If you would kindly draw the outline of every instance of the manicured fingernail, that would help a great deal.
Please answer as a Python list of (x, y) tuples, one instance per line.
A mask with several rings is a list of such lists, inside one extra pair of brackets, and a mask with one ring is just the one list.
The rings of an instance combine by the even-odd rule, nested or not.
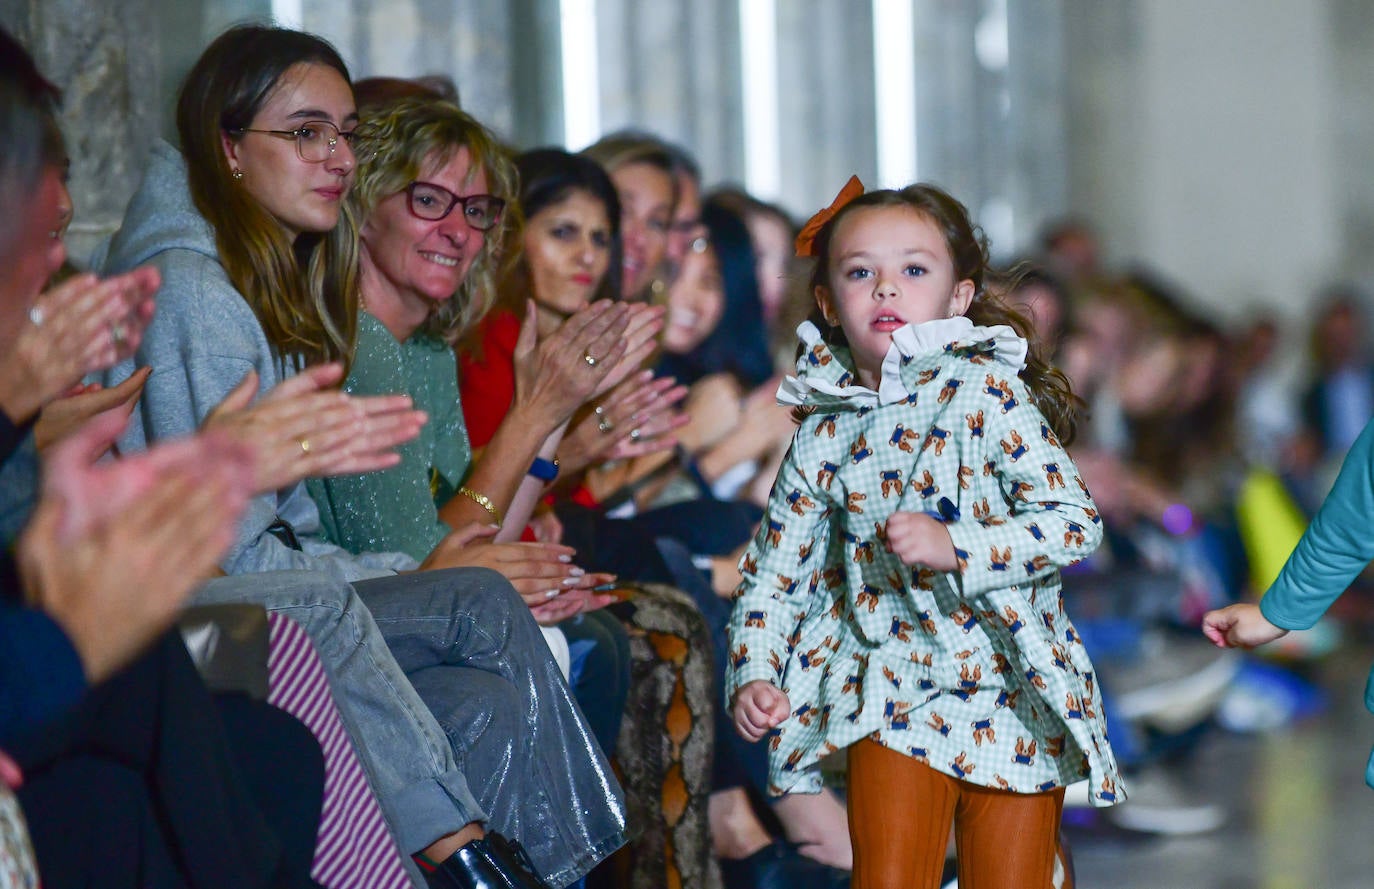
[(563, 554), (558, 556), (558, 561), (565, 563), (570, 563), (572, 560), (572, 556), (568, 554)]
[(560, 590), (553, 589), (551, 590), (545, 591), (544, 596), (547, 599), (552, 599), (560, 594)]

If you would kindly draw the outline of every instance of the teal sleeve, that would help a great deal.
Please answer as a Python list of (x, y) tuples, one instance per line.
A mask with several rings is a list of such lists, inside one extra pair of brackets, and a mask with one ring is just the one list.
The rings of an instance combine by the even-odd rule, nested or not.
[(1273, 584), (1260, 600), (1261, 613), (1276, 626), (1290, 630), (1310, 628), (1369, 563), (1374, 557), (1374, 423), (1367, 425), (1348, 453), (1332, 489)]

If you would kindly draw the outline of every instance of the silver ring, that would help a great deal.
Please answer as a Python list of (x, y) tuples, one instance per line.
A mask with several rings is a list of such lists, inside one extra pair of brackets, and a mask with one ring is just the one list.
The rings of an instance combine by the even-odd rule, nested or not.
[(28, 310), (28, 317), (35, 327), (41, 327), (44, 320), (44, 312), (41, 306), (33, 305)]
[(114, 344), (116, 348), (122, 347), (126, 341), (126, 332), (124, 326), (121, 322), (114, 322), (109, 325), (110, 333)]
[(642, 433), (640, 429), (636, 427), (630, 431), (629, 436), (630, 440), (635, 442), (639, 441), (642, 435)]
[(614, 424), (610, 422), (604, 415), (598, 422), (598, 428), (603, 433), (610, 433), (615, 429)]
[(596, 367), (599, 362), (597, 358), (593, 357), (589, 351), (584, 353), (583, 359), (589, 367)]

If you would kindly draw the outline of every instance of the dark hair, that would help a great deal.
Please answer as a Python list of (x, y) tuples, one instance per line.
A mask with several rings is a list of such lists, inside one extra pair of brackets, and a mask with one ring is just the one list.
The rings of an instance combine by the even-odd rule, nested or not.
[(345, 204), (338, 223), (329, 233), (303, 233), (293, 242), (250, 193), (235, 183), (220, 140), (224, 135), (238, 139), (273, 93), (285, 72), (296, 64), (320, 64), (335, 69), (352, 88), (348, 70), (336, 50), (324, 39), (299, 31), (259, 25), (242, 25), (227, 30), (209, 45), (186, 76), (178, 96), (176, 121), (193, 201), (215, 232), (218, 253), (229, 279), (253, 309), (277, 353), (305, 364), (350, 359), (356, 334), (357, 294), (357, 229), (351, 210)]
[(1038, 338), (1047, 351), (1054, 352), (1060, 348), (1068, 331), (1072, 329), (1074, 312), (1070, 292), (1062, 279), (1037, 262), (1025, 259), (1012, 262), (1011, 267), (1013, 271), (1002, 293), (1014, 300), (1017, 294), (1033, 289), (1039, 289), (1051, 295), (1059, 310), (1059, 317), (1053, 329), (1048, 331), (1035, 330)]
[[(1036, 405), (1064, 444), (1072, 443), (1076, 430), (1077, 415), (1082, 405), (1064, 374), (1047, 360), (1030, 321), (1004, 303), (999, 295), (1016, 285), (1016, 273), (1002, 274), (990, 266), (988, 241), (981, 229), (973, 225), (963, 204), (935, 185), (917, 183), (898, 190), (871, 190), (847, 204), (822, 227), (814, 240), (816, 263), (811, 276), (811, 289), (830, 288), (830, 244), (839, 221), (855, 211), (866, 208), (907, 207), (929, 219), (940, 231), (952, 260), (955, 281), (972, 280), (975, 293), (965, 314), (976, 326), (1009, 325), (1030, 344), (1026, 365), (1020, 373)], [(844, 339), (839, 327), (829, 327), (818, 307), (809, 318), (833, 341), (843, 343)]]
[[(592, 299), (621, 299), (619, 271), (622, 260), (620, 231), (621, 211), (616, 190), (605, 170), (595, 161), (584, 155), (574, 154), (560, 148), (545, 147), (529, 150), (515, 157), (515, 165), (519, 181), (519, 196), (516, 205), (522, 220), (526, 222), (545, 209), (561, 202), (575, 192), (587, 193), (602, 204), (607, 218), (610, 241), (607, 270)], [(520, 318), (524, 317), (526, 302), (533, 294), (527, 259), (517, 243), (513, 258), (499, 284), (497, 303)], [(460, 344), (467, 354), (479, 357), (483, 354), (483, 329), (476, 325)]]
[(619, 269), (622, 262), (620, 232), (621, 209), (617, 192), (607, 173), (597, 162), (586, 156), (574, 154), (558, 148), (540, 148), (522, 153), (515, 159), (520, 179), (520, 207), (527, 220), (548, 207), (561, 202), (577, 190), (589, 194), (603, 205), (608, 221), (611, 240), (608, 270), (593, 299), (621, 298)]
[(357, 103), (357, 109), (364, 118), (373, 110), (404, 99), (432, 99), (458, 105), (458, 88), (453, 87), (451, 92), (445, 90), (437, 73), (429, 77), (406, 78), (402, 77), (366, 77), (353, 83), (353, 98)]
[(0, 27), (0, 211), (0, 259), (8, 254), (18, 221), (24, 217), (21, 204), (34, 190), (42, 167), (61, 163), (66, 158), (56, 117), (61, 98), (60, 91), (40, 73), (31, 55), (12, 35)]
[(732, 374), (748, 389), (767, 381), (773, 370), (766, 329), (763, 320), (756, 273), (756, 256), (747, 226), (739, 215), (717, 201), (703, 204), (701, 221), (707, 229), (709, 242), (717, 258), (724, 296), (724, 308), (717, 326), (695, 349), (684, 355), (664, 354), (659, 365), (662, 373), (673, 375), (681, 382), (689, 384), (709, 374), (723, 371)]
[(781, 223), (795, 235), (797, 226), (790, 213), (780, 205), (761, 200), (737, 185), (727, 185), (715, 189), (706, 197), (706, 201), (716, 203), (731, 210), (747, 222), (752, 216), (769, 216)]

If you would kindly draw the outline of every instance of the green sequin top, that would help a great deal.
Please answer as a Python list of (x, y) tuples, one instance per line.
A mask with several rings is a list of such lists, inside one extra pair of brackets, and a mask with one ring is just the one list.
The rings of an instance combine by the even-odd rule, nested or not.
[(366, 312), (359, 312), (357, 350), (344, 390), (357, 395), (410, 394), (416, 407), (426, 412), (429, 418), (416, 439), (399, 448), (403, 460), (396, 467), (363, 475), (308, 480), (308, 488), (319, 509), (327, 539), (353, 552), (400, 551), (422, 561), (451, 529), (438, 516), (438, 508), (455, 493), (470, 469), (471, 452), (459, 396), (455, 355), (447, 344), (419, 333), (400, 343), (380, 321)]

